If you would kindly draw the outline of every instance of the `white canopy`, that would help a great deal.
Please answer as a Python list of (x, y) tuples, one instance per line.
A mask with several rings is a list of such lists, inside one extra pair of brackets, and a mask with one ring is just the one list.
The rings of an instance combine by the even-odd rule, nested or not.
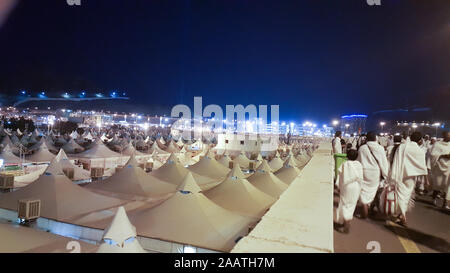
[(201, 193), (199, 193), (192, 174), (188, 173), (181, 184), (183, 185), (177, 193), (161, 204), (155, 207), (137, 213), (131, 217), (137, 228), (140, 235), (211, 249), (222, 251), (230, 251), (234, 245), (236, 239), (247, 234), (249, 225), (257, 219), (241, 216), (233, 213), (213, 203)]
[(132, 156), (126, 165), (120, 170), (110, 177), (103, 181), (92, 182), (85, 186), (85, 188), (95, 190), (101, 190), (111, 192), (120, 193), (132, 196), (138, 195), (139, 196), (151, 197), (165, 195), (176, 191), (176, 186), (172, 184), (163, 181), (146, 173), (142, 170), (133, 156)]
[(53, 160), (45, 172), (33, 183), (16, 191), (5, 194), (0, 199), (0, 207), (3, 208), (16, 211), (18, 200), (32, 198), (41, 200), (41, 215), (44, 217), (59, 220), (67, 220), (76, 216), (92, 212), (106, 209), (124, 204), (125, 201), (93, 193), (88, 190), (73, 183), (65, 176), (59, 163)]
[(264, 160), (257, 170), (256, 170), (254, 174), (247, 178), (250, 183), (263, 192), (277, 199), (285, 189), (286, 190), (288, 186), (273, 174), (266, 160)]
[(258, 189), (245, 179), (243, 174), (238, 164), (235, 164), (232, 170), (225, 180), (217, 186), (205, 192), (205, 196), (220, 206), (233, 212), (258, 218), (262, 217), (275, 201), (275, 199)]

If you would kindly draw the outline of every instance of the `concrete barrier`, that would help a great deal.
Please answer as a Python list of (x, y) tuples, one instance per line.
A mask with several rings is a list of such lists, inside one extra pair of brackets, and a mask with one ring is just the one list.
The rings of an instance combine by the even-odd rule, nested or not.
[(276, 252), (287, 253), (297, 252), (330, 253), (334, 251), (333, 244), (333, 162), (330, 143), (322, 143), (314, 153), (312, 158), (299, 175), (264, 216), (249, 235), (240, 240), (233, 249), (231, 253), (260, 253), (267, 252), (272, 253)]

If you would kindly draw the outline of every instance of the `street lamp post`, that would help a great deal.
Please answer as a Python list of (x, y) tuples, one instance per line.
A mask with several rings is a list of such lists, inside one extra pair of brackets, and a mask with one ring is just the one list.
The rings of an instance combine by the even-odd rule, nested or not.
[(381, 129), (382, 133), (384, 128), (385, 122), (381, 121), (383, 122), (380, 122)]
[(438, 123), (434, 123), (433, 126), (435, 126), (435, 137), (437, 138), (438, 127), (442, 124)]

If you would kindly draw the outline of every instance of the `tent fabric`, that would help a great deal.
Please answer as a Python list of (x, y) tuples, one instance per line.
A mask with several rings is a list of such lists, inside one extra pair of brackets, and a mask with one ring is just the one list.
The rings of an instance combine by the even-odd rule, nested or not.
[(0, 207), (11, 210), (16, 211), (18, 200), (23, 199), (33, 198), (41, 200), (41, 216), (52, 219), (61, 220), (67, 220), (73, 217), (95, 211), (106, 209), (124, 204), (126, 201), (97, 194), (92, 192), (73, 183), (64, 175), (60, 164), (54, 160), (43, 174), (34, 182), (16, 191), (4, 194), (0, 200)]
[(120, 193), (128, 195), (134, 195), (148, 197), (152, 197), (164, 195), (175, 192), (176, 190), (176, 185), (165, 182), (144, 172), (142, 168), (141, 169), (133, 156), (132, 156), (126, 165), (120, 170), (108, 178), (102, 181), (98, 181), (87, 184), (84, 188), (95, 190), (95, 189), (105, 191)]
[(222, 178), (222, 179), (226, 177), (230, 170), (230, 169), (224, 166), (219, 163), (212, 157), (209, 156), (205, 156), (196, 163), (188, 167), (189, 170), (197, 174), (204, 176), (216, 178)]
[(121, 157), (121, 154), (115, 152), (106, 147), (100, 139), (98, 139), (90, 149), (78, 154), (74, 155), (78, 158), (102, 158)]
[[(0, 223), (0, 253), (68, 253), (71, 251), (66, 248), (68, 243), (71, 241), (76, 241), (72, 238), (65, 237), (34, 229), (8, 223)], [(77, 241), (81, 245), (80, 251), (83, 253), (88, 253), (92, 252), (97, 248), (96, 245), (87, 243), (81, 241)]]
[[(151, 172), (150, 175), (163, 181), (176, 185), (177, 187), (181, 185), (181, 183), (184, 179), (189, 171), (189, 170), (183, 167), (180, 163), (175, 160), (176, 157), (172, 154), (165, 164), (156, 170)], [(215, 186), (220, 182), (220, 180), (208, 177), (193, 173), (194, 178), (202, 190), (206, 190)]]
[(71, 138), (66, 144), (62, 146), (62, 149), (66, 152), (71, 154), (75, 154), (73, 153), (84, 151), (84, 148), (74, 141), (74, 138)]
[(229, 163), (231, 160), (228, 155), (224, 155), (218, 160), (216, 161), (227, 168), (229, 168)]
[(283, 182), (288, 185), (292, 183), (292, 182), (301, 172), (298, 168), (293, 166), (285, 165), (273, 174)]
[(273, 174), (269, 166), (265, 160), (264, 160), (260, 167), (256, 171), (256, 172), (247, 179), (251, 184), (263, 192), (275, 198), (277, 198), (286, 190), (288, 186), (284, 183), (277, 177)]
[(274, 171), (277, 171), (283, 167), (284, 163), (284, 161), (278, 156), (277, 156), (273, 158), (269, 163), (270, 168)]
[(136, 228), (131, 224), (123, 206), (120, 206), (117, 211), (110, 225), (106, 228), (104, 232), (103, 239), (108, 239), (112, 240), (122, 246), (127, 239), (137, 236), (136, 232)]
[(31, 155), (26, 157), (26, 159), (30, 162), (48, 162), (52, 161), (55, 156), (55, 155), (50, 152), (45, 142), (43, 142), (37, 151), (36, 151)]
[(235, 163), (233, 169), (225, 180), (217, 186), (205, 192), (204, 195), (218, 205), (233, 212), (248, 216), (261, 218), (275, 201), (274, 198), (261, 191), (250, 183), (249, 181), (242, 177), (242, 173), (239, 169), (239, 165)]
[(180, 189), (189, 191), (179, 191), (167, 200), (157, 206), (138, 212), (130, 217), (137, 228), (139, 235), (206, 248), (221, 251), (230, 251), (239, 237), (247, 235), (249, 226), (254, 223), (256, 219), (235, 214), (215, 204), (201, 193), (192, 192), (191, 185), (196, 184), (192, 175), (187, 175), (181, 184), (186, 185)]
[(12, 150), (9, 145), (5, 145), (7, 146), (5, 147), (0, 155), (0, 159), (3, 159), (4, 162), (2, 163), (7, 164), (19, 164), (22, 162), (20, 158), (13, 154)]
[(83, 180), (90, 179), (91, 175), (89, 171), (84, 169), (83, 168), (72, 163), (68, 157), (67, 156), (63, 149), (60, 149), (59, 153), (55, 156), (56, 161), (60, 164), (63, 169), (66, 168), (70, 168), (74, 169), (74, 175), (73, 180)]
[(124, 244), (124, 246), (123, 247), (119, 247), (114, 245), (111, 245), (106, 243), (102, 243), (96, 252), (97, 253), (148, 253), (142, 247), (137, 240), (138, 239), (134, 239), (132, 242)]

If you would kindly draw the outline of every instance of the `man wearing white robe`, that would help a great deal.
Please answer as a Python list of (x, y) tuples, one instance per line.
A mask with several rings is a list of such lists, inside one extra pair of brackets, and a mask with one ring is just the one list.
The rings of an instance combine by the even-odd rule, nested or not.
[(397, 202), (400, 215), (399, 220), (399, 224), (406, 226), (406, 212), (410, 209), (411, 199), (416, 183), (416, 178), (422, 175), (426, 175), (427, 171), (424, 151), (420, 148), (418, 144), (421, 140), (422, 136), (420, 132), (414, 132), (411, 136), (411, 141), (407, 141), (399, 146), (395, 153), (389, 174), (389, 183), (395, 185), (395, 189), (397, 196)]
[(335, 134), (335, 136), (332, 141), (332, 148), (333, 154), (340, 154), (342, 153), (341, 136), (341, 131), (337, 131)]
[(431, 150), (430, 157), (431, 172), (433, 185), (433, 192), (434, 202), (436, 205), (437, 198), (439, 192), (445, 193), (445, 201), (442, 206), (450, 210), (449, 204), (450, 196), (450, 132), (444, 132), (444, 137), (443, 141), (436, 142)]
[(369, 132), (366, 137), (367, 143), (359, 147), (358, 161), (363, 165), (363, 173), (364, 179), (362, 184), (361, 182), (361, 189), (360, 200), (363, 206), (363, 211), (362, 218), (367, 218), (369, 205), (373, 202), (381, 181), (388, 176), (388, 164), (385, 151), (383, 147), (377, 143), (377, 140), (375, 132)]
[(363, 181), (363, 169), (361, 164), (356, 160), (358, 156), (358, 152), (356, 150), (350, 149), (347, 154), (348, 160), (341, 165), (339, 169), (338, 177), (336, 184), (340, 191), (340, 199), (338, 207), (336, 214), (337, 222), (339, 224), (343, 224), (343, 229), (339, 229), (340, 232), (348, 233), (350, 226), (350, 222), (353, 218), (353, 215), (359, 198), (360, 192), (360, 185)]

